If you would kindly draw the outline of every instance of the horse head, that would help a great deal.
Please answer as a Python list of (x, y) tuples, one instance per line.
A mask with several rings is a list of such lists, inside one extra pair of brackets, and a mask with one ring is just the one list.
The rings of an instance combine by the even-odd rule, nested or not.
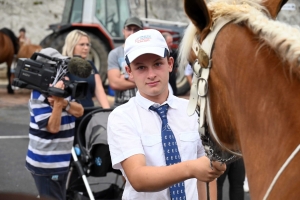
[[(192, 49), (193, 44), (197, 39), (201, 44), (208, 34), (211, 33), (215, 23), (218, 18), (229, 16), (229, 13), (238, 10), (238, 15), (242, 12), (247, 12), (250, 10), (255, 10), (247, 16), (234, 16), (228, 17), (230, 20), (222, 25), (225, 26), (228, 22), (228, 26), (233, 26), (229, 22), (233, 21), (235, 25), (239, 25), (238, 28), (243, 26), (247, 28), (242, 30), (252, 35), (259, 35), (264, 42), (262, 44), (259, 40), (260, 49), (264, 45), (269, 45), (274, 49), (278, 48), (276, 54), (281, 54), (281, 58), (277, 62), (288, 61), (290, 65), (292, 65), (296, 67), (289, 69), (292, 70), (297, 71), (299, 77), (299, 69), (295, 68), (299, 65), (300, 59), (298, 59), (299, 53), (295, 54), (297, 47), (291, 51), (291, 42), (286, 42), (286, 35), (279, 37), (277, 36), (276, 31), (280, 29), (273, 31), (274, 33), (269, 33), (271, 30), (264, 30), (261, 27), (256, 27), (250, 23), (257, 23), (258, 22), (248, 22), (253, 30), (249, 30), (244, 23), (251, 14), (255, 15), (258, 11), (260, 16), (264, 16), (262, 20), (265, 25), (271, 24), (269, 29), (274, 28), (276, 24), (272, 26), (271, 21), (269, 22), (267, 18), (271, 19), (276, 17), (280, 9), (288, 0), (275, 0), (271, 1), (255, 0), (251, 1), (247, 0), (243, 1), (221, 0), (210, 1), (210, 4), (206, 4), (205, 0), (185, 0), (184, 5), (185, 11), (192, 22), (187, 29), (184, 37), (182, 40), (180, 47), (179, 58), (180, 66), (186, 66), (186, 62), (188, 61), (192, 64), (197, 59), (201, 62), (207, 63), (209, 61), (203, 61), (203, 58), (199, 58), (199, 54), (203, 54), (202, 50), (196, 54)], [(225, 116), (224, 116), (221, 124), (225, 124), (221, 129), (226, 130), (227, 134), (220, 134), (220, 140), (222, 141), (234, 149), (239, 149), (238, 141), (239, 137), (232, 128), (237, 126)], [(232, 107), (231, 102), (226, 102), (226, 98), (220, 100), (226, 104), (225, 108), (230, 114), (230, 107)], [(213, 50), (216, 41), (211, 41), (211, 48), (209, 53), (216, 54)], [(223, 88), (221, 83), (217, 83), (219, 88)], [(298, 41), (297, 34), (293, 39)], [(227, 5), (233, 2), (234, 5)], [(219, 113), (222, 119), (223, 114)], [(214, 68), (212, 71), (214, 77)], [(289, 29), (293, 32), (296, 30)], [(272, 40), (276, 40), (275, 44)], [(279, 27), (280, 28), (286, 27), (287, 26)], [(226, 4), (225, 8), (222, 7)], [(266, 33), (260, 34), (265, 31)], [(264, 13), (263, 15), (259, 13)], [(217, 32), (215, 38), (218, 34)], [(219, 130), (221, 132), (225, 131)]]
[[(298, 168), (300, 161), (300, 136), (299, 132), (300, 126), (300, 95), (298, 91), (300, 87), (300, 27), (293, 26), (274, 20), (286, 0), (212, 0), (206, 4), (204, 0), (184, 0), (185, 11), (191, 21), (181, 42), (179, 54), (180, 66), (185, 66), (187, 61), (192, 64), (195, 73), (191, 90), (190, 102), (197, 102), (197, 107), (193, 105), (192, 108), (199, 109), (201, 123), (201, 106), (210, 108), (210, 112), (205, 114), (207, 119), (209, 115), (214, 125), (214, 140), (221, 143), (223, 149), (234, 151), (241, 150), (244, 159), (252, 199), (293, 199), (300, 195), (297, 189), (300, 185), (300, 180), (295, 181), (294, 177), (300, 176)], [(206, 68), (210, 68), (209, 79), (204, 79), (202, 75)], [(198, 87), (202, 85), (206, 86), (207, 90)], [(209, 101), (201, 102), (204, 97)]]

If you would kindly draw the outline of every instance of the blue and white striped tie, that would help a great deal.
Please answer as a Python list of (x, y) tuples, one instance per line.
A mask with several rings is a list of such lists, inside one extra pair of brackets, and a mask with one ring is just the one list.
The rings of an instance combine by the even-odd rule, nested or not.
[[(161, 106), (157, 108), (156, 108), (152, 106), (151, 105), (149, 109), (154, 111), (157, 112), (160, 117), (162, 121), (162, 127), (161, 134), (163, 147), (167, 166), (181, 162), (181, 159), (180, 154), (178, 150), (176, 139), (171, 129), (168, 124), (167, 115), (167, 113), (169, 106), (168, 104), (165, 104)], [(170, 186), (170, 196), (172, 200), (184, 200), (186, 199), (185, 192), (185, 187), (184, 182), (180, 182)]]

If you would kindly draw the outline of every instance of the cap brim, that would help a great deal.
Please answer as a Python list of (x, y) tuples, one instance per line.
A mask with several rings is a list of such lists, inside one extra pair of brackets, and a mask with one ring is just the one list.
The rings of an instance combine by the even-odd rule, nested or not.
[(157, 55), (161, 57), (165, 57), (166, 55), (166, 49), (162, 47), (146, 47), (144, 48), (138, 48), (138, 49), (127, 54), (126, 57), (127, 62), (131, 63), (133, 61), (138, 57), (144, 54), (153, 54)]
[(124, 25), (125, 27), (128, 26), (134, 25), (142, 29), (144, 27), (141, 27), (141, 24), (132, 22), (133, 23), (129, 23)]

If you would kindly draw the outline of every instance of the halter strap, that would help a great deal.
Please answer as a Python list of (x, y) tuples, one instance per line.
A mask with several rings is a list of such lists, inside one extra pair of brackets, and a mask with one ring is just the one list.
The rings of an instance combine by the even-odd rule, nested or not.
[[(205, 135), (205, 131), (204, 127), (205, 123), (205, 116), (208, 123), (209, 129), (219, 146), (220, 146), (228, 152), (234, 155), (241, 157), (242, 155), (241, 153), (233, 151), (223, 145), (219, 139), (215, 131), (211, 114), (211, 110), (209, 102), (208, 87), (208, 80), (212, 62), (211, 57), (212, 52), (215, 39), (220, 30), (227, 24), (232, 20), (222, 18), (218, 18), (215, 22), (211, 32), (207, 36), (203, 41), (201, 46), (196, 37), (194, 38), (192, 48), (194, 52), (198, 57), (194, 62), (193, 66), (192, 66), (194, 73), (190, 94), (190, 97), (187, 111), (188, 115), (194, 114), (195, 109), (199, 116), (199, 131), (201, 135)], [(209, 147), (205, 147), (205, 149), (209, 149)]]

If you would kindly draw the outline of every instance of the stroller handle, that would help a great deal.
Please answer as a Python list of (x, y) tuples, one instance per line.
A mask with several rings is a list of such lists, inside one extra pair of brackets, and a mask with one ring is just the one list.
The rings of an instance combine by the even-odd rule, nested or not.
[(99, 107), (85, 107), (85, 112), (87, 112), (88, 113), (84, 115), (80, 122), (76, 131), (76, 136), (78, 145), (82, 153), (85, 146), (80, 139), (82, 134), (85, 135), (86, 125), (87, 127), (88, 122), (95, 113), (102, 112), (110, 112), (114, 109), (106, 109)]

